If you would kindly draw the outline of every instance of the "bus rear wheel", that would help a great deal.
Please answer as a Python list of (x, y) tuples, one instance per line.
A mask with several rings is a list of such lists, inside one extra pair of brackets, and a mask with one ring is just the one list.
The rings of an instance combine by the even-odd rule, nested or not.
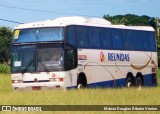
[(126, 80), (126, 87), (129, 88), (133, 87), (134, 86), (133, 81), (131, 77), (128, 77)]
[(143, 82), (141, 77), (137, 77), (136, 80), (136, 87), (141, 88), (143, 86)]

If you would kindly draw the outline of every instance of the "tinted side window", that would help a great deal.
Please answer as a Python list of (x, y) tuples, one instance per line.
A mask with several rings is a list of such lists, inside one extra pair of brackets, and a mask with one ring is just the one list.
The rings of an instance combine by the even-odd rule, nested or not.
[(143, 40), (144, 44), (143, 42), (144, 48), (145, 51), (150, 51), (151, 50), (150, 46), (149, 33), (147, 32), (142, 32), (143, 38)]
[(95, 28), (89, 27), (89, 42), (90, 40), (89, 44), (91, 48), (96, 48), (94, 49), (98, 48), (97, 49), (101, 48), (101, 45), (99, 32), (99, 28), (97, 28), (93, 27)]
[(133, 31), (134, 33), (133, 37), (134, 35), (135, 45), (136, 43), (135, 48), (136, 50), (140, 50), (143, 51), (144, 49), (144, 39), (143, 35), (141, 31)]
[(73, 26), (68, 26), (67, 28), (66, 37), (66, 41), (67, 43), (76, 47), (76, 43), (75, 34), (75, 27)]
[(100, 32), (101, 46), (102, 49), (112, 49), (112, 43), (111, 30), (108, 28), (101, 28)]
[(151, 51), (156, 51), (156, 45), (155, 40), (155, 36), (154, 32), (150, 32), (149, 35), (150, 47)]
[(124, 43), (123, 41), (124, 49), (127, 50), (134, 50), (135, 45), (133, 37), (133, 35), (132, 31), (128, 30), (124, 30), (122, 31), (123, 35), (123, 39)]
[(123, 47), (123, 43), (122, 30), (116, 29), (112, 29), (112, 33), (113, 45), (113, 49), (122, 49)]
[(87, 27), (80, 26), (76, 26), (75, 31), (76, 45), (80, 48), (88, 48), (89, 46), (88, 34), (88, 30)]
[(108, 28), (96, 27), (91, 27), (75, 25), (70, 25), (72, 26), (68, 26), (66, 30), (67, 30), (66, 35), (67, 39), (66, 42), (69, 44), (79, 48), (84, 48), (103, 49), (114, 49), (118, 50), (119, 49), (128, 50), (147, 51), (156, 51), (155, 37), (154, 32), (144, 31), (137, 30), (121, 29)]

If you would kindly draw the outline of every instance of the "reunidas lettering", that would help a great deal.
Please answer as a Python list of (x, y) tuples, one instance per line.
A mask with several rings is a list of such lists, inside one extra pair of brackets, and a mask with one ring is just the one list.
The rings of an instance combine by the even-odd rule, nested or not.
[(108, 61), (130, 61), (130, 59), (129, 54), (117, 53), (108, 53)]

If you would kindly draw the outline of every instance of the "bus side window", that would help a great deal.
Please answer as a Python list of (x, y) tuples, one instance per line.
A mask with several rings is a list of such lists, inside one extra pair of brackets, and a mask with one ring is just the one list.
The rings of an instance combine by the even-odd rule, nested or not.
[(83, 26), (77, 26), (75, 29), (75, 33), (76, 43), (77, 41), (76, 46), (79, 48), (88, 48), (89, 46), (88, 35), (88, 31), (87, 27)]
[(123, 35), (124, 41), (123, 39), (124, 43), (124, 49), (127, 50), (134, 50), (135, 45), (132, 31), (130, 30), (123, 30)]
[(74, 26), (70, 26), (68, 27), (67, 28), (67, 33), (66, 31), (67, 35), (66, 42), (71, 45), (75, 46), (76, 48), (76, 44), (75, 39), (76, 41), (75, 36), (75, 29), (74, 31), (75, 27)]
[(153, 31), (152, 33), (149, 33), (149, 39), (150, 43), (149, 41), (150, 45), (150, 50), (152, 51), (156, 51), (156, 46), (155, 41), (156, 43), (155, 39), (155, 35)]
[(101, 48), (104, 49), (112, 49), (112, 45), (111, 41), (112, 43), (111, 33), (110, 29), (106, 28), (101, 28), (100, 31), (100, 38), (102, 45), (101, 43)]
[(99, 28), (90, 28), (89, 31), (90, 47), (92, 47), (90, 48), (101, 49), (100, 45), (101, 45), (100, 41)]
[(85, 47), (85, 44), (82, 38), (81, 37), (77, 37), (78, 41), (78, 47), (82, 48)]
[(113, 43), (113, 49), (117, 49), (115, 50), (119, 49), (123, 49), (123, 43), (122, 30), (114, 29), (112, 29), (112, 33)]
[(144, 50), (146, 51), (150, 51), (151, 50), (150, 45), (149, 35), (148, 32), (144, 32), (142, 33), (143, 37), (144, 45)]
[(147, 50), (147, 48), (146, 50), (144, 46), (145, 40), (143, 34), (143, 32), (135, 30), (134, 32), (133, 30), (134, 34), (134, 40), (136, 45), (135, 46), (135, 50), (143, 51)]

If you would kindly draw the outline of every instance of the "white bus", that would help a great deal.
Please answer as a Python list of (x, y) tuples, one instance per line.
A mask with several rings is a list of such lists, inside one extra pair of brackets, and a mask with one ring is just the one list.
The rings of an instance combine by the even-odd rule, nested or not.
[(14, 30), (14, 34), (12, 43), (11, 62), (11, 70), (12, 86), (15, 90), (28, 89), (36, 90), (47, 89), (66, 89), (73, 88), (96, 87), (116, 87), (149, 86), (157, 86), (157, 54), (154, 29), (151, 27), (134, 26), (130, 27), (122, 25), (111, 25), (111, 23), (105, 20), (101, 19), (94, 18), (74, 17), (64, 17), (53, 20), (49, 20), (41, 22), (30, 23), (17, 26)]

